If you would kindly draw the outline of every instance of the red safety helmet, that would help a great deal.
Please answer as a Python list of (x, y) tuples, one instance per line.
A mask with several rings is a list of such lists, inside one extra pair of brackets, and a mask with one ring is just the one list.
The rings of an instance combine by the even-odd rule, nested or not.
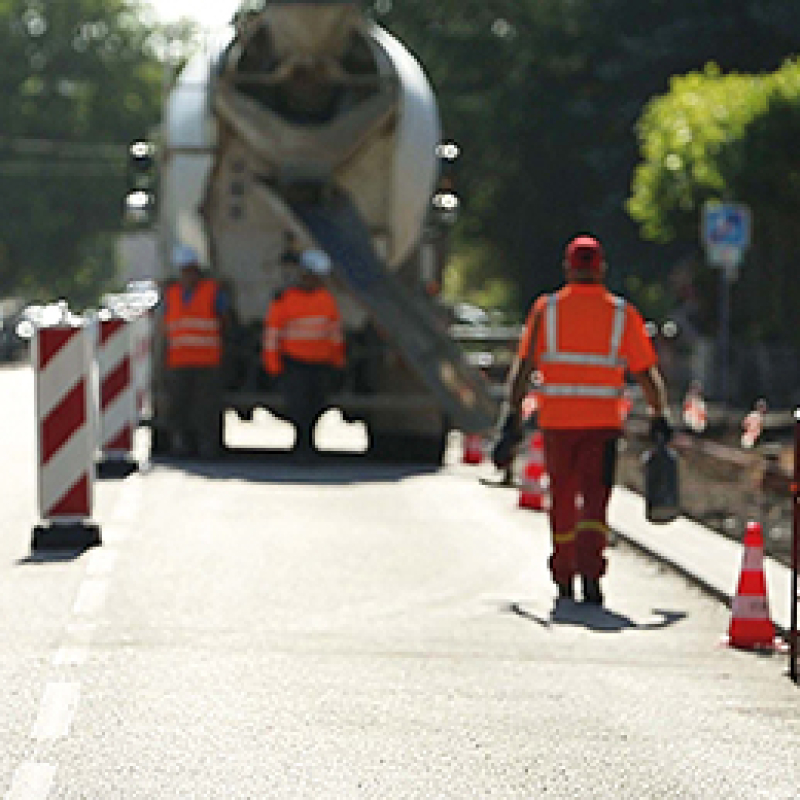
[(577, 269), (600, 270), (604, 262), (604, 256), (602, 247), (599, 241), (592, 236), (581, 235), (572, 239), (567, 246), (565, 252), (565, 265)]

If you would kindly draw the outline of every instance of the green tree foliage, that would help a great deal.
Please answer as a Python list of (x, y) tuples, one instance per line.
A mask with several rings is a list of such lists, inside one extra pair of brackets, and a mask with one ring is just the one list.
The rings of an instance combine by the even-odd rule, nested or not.
[(647, 105), (638, 126), (643, 161), (635, 170), (628, 208), (632, 217), (641, 223), (644, 236), (654, 241), (669, 242), (679, 237), (691, 242), (696, 240), (698, 220), (704, 201), (730, 195), (730, 184), (735, 172), (731, 156), (740, 149), (730, 145), (743, 139), (748, 126), (766, 111), (765, 78), (734, 74), (722, 76), (717, 65), (711, 64), (701, 73), (697, 72), (672, 78), (669, 93), (655, 98)]
[(794, 0), (487, 0), (438, 0), (373, 0), (377, 20), (399, 35), (423, 62), (439, 94), (446, 133), (462, 145), (460, 186), (465, 208), (457, 234), (463, 247), (479, 241), (488, 256), (479, 280), (500, 273), (515, 283), (517, 307), (524, 310), (532, 295), (561, 281), (560, 258), (565, 241), (577, 231), (591, 230), (603, 239), (610, 259), (612, 283), (622, 284), (634, 276), (645, 286), (662, 280), (681, 248), (645, 243), (625, 209), (631, 177), (638, 158), (635, 124), (647, 100), (666, 91), (671, 76), (697, 70), (713, 60), (725, 70), (758, 71), (777, 68), (786, 57), (800, 50), (800, 20)]
[(120, 227), (128, 141), (148, 133), (159, 118), (163, 69), (158, 57), (159, 31), (147, 22), (138, 3), (125, 0), (0, 0), (0, 48), (4, 54), (0, 75), (0, 185), (0, 293), (16, 291), (51, 299), (62, 296), (79, 303), (95, 302), (100, 291), (113, 280), (113, 234)]
[(755, 75), (723, 74), (716, 65), (672, 80), (669, 93), (652, 99), (639, 122), (642, 160), (635, 172), (628, 208), (633, 218), (641, 224), (643, 236), (659, 242), (681, 241), (686, 248), (696, 245), (698, 220), (705, 200), (735, 200), (750, 205), (754, 221), (754, 241), (736, 287), (734, 302), (738, 333), (751, 340), (778, 339), (800, 341), (794, 321), (800, 297), (796, 273), (795, 231), (800, 212), (800, 154), (796, 144), (800, 139), (800, 61), (791, 61), (775, 72)]

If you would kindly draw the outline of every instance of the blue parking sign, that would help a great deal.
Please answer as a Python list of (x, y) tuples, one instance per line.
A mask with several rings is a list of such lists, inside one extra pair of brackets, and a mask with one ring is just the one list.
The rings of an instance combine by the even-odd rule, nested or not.
[(703, 245), (708, 249), (723, 247), (732, 248), (743, 250), (749, 246), (751, 233), (751, 213), (749, 207), (740, 203), (722, 203), (708, 202), (703, 206), (702, 229)]

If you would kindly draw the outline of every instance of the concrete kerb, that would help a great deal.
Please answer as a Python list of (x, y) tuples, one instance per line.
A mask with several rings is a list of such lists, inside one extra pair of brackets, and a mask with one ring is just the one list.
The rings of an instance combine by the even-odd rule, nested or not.
[[(619, 537), (637, 550), (666, 564), (720, 602), (730, 607), (733, 601), (741, 568), (742, 548), (740, 543), (729, 539), (687, 518), (683, 517), (665, 525), (653, 525), (646, 520), (644, 513), (644, 500), (638, 494), (621, 487), (615, 487), (609, 507), (609, 524)], [(790, 627), (789, 615), (790, 571), (772, 558), (764, 558), (764, 565), (771, 617), (778, 633), (785, 638)]]

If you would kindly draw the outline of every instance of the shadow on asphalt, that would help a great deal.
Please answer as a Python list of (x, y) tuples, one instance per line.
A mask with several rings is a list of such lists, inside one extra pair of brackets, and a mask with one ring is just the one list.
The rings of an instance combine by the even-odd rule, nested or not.
[(88, 521), (82, 522), (43, 523), (34, 527), (30, 555), (17, 561), (17, 565), (58, 563), (76, 560), (86, 551), (102, 544), (100, 529), (96, 524)]
[(32, 550), (28, 556), (19, 559), (15, 562), (17, 566), (36, 565), (41, 565), (59, 563), (64, 563), (77, 560), (86, 552), (96, 545), (64, 549), (40, 549)]
[(521, 603), (510, 603), (504, 610), (526, 620), (547, 628), (557, 625), (581, 626), (591, 630), (602, 632), (618, 632), (624, 630), (661, 630), (687, 617), (685, 612), (655, 609), (651, 612), (657, 619), (643, 623), (639, 623), (626, 616), (604, 607), (564, 599), (556, 601), (548, 617), (540, 616), (527, 609)]
[(171, 469), (216, 481), (236, 480), (258, 483), (315, 484), (330, 485), (398, 481), (415, 476), (435, 473), (442, 468), (438, 465), (429, 464), (383, 461), (361, 453), (326, 451), (319, 451), (307, 458), (300, 458), (284, 450), (238, 449), (226, 451), (219, 459), (209, 460), (160, 456), (153, 457), (143, 471), (154, 469)]

